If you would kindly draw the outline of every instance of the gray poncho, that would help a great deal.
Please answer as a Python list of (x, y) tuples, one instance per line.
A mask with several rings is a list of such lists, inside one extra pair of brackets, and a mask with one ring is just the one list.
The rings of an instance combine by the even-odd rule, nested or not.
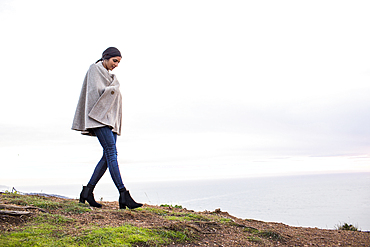
[(95, 135), (89, 129), (106, 126), (111, 127), (113, 132), (119, 135), (121, 134), (122, 106), (122, 97), (119, 88), (120, 85), (115, 75), (108, 72), (104, 67), (101, 62), (91, 65), (85, 77), (80, 95), (73, 122), (72, 129), (79, 131), (83, 134)]

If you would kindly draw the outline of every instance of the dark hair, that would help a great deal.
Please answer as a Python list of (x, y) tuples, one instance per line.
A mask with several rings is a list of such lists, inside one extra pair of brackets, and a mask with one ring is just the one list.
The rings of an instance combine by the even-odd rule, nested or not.
[(110, 59), (111, 57), (115, 57), (117, 56), (122, 57), (120, 52), (117, 48), (113, 47), (110, 47), (106, 49), (102, 54), (102, 58), (101, 58), (97, 61), (95, 62), (98, 63), (98, 62), (103, 60)]

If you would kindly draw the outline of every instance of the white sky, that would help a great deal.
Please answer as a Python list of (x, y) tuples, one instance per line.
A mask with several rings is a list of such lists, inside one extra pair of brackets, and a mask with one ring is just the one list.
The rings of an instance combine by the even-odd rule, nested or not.
[(370, 171), (370, 103), (368, 99), (370, 72), (370, 1), (228, 1), (224, 0), (150, 1), (54, 1), (0, 0), (0, 79), (2, 87), (0, 125), (1, 184), (42, 181), (65, 181), (65, 176), (73, 182), (87, 181), (101, 154), (100, 146), (93, 138), (83, 137), (70, 129), (82, 82), (89, 65), (99, 59), (103, 50), (110, 46), (119, 48), (123, 56), (120, 66), (113, 71), (119, 79), (123, 96), (123, 133), (118, 142), (119, 160), (123, 177), (129, 180), (192, 179), (321, 172)]

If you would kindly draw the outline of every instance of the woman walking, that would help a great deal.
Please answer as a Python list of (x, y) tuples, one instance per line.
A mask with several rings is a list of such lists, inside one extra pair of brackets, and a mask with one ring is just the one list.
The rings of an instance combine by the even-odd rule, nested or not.
[(85, 77), (80, 95), (73, 122), (72, 129), (79, 131), (83, 134), (97, 137), (103, 149), (103, 156), (96, 166), (89, 182), (83, 189), (80, 195), (80, 202), (84, 204), (86, 200), (92, 207), (102, 207), (102, 205), (96, 202), (94, 198), (93, 191), (98, 182), (108, 168), (113, 181), (119, 192), (119, 203), (120, 209), (141, 207), (142, 203), (136, 203), (131, 197), (129, 192), (125, 187), (122, 180), (117, 160), (117, 154), (116, 145), (117, 135), (121, 135), (122, 105), (122, 97), (119, 88), (120, 85), (115, 75), (108, 72), (117, 67), (122, 58), (120, 51), (114, 47), (109, 47), (103, 52), (102, 57), (95, 63), (91, 65)]

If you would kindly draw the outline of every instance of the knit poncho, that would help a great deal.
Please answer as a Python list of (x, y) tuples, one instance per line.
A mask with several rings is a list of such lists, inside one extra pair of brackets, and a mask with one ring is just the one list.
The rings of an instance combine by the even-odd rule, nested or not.
[(108, 126), (111, 128), (114, 133), (121, 134), (122, 109), (122, 97), (119, 88), (120, 85), (115, 75), (108, 72), (104, 67), (101, 62), (91, 65), (85, 77), (79, 99), (74, 118), (72, 126), (73, 130), (81, 131), (82, 134), (95, 135), (90, 129), (99, 127)]

